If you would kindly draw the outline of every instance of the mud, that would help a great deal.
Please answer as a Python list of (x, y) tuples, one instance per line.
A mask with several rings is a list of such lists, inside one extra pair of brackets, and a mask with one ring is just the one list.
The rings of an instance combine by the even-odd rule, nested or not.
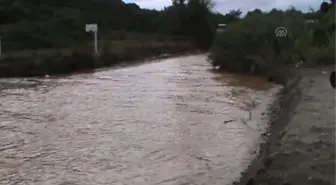
[(273, 117), (270, 128), (270, 136), (267, 143), (264, 144), (264, 149), (255, 163), (249, 168), (248, 172), (238, 184), (251, 185), (335, 185), (335, 91), (331, 86), (329, 80), (329, 74), (335, 67), (326, 67), (328, 68), (308, 69), (302, 69), (297, 73), (302, 77), (300, 81), (292, 82), (292, 87), (286, 86), (283, 90), (279, 99), (273, 106)]

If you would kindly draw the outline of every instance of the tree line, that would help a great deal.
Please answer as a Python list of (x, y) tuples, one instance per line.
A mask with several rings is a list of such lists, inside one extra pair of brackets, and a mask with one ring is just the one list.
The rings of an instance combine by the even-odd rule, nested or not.
[(167, 7), (160, 11), (156, 10), (143, 9), (134, 3), (126, 3), (121, 0), (75, 0), (71, 1), (61, 0), (0, 0), (0, 34), (2, 37), (4, 48), (11, 50), (46, 48), (53, 48), (66, 47), (70, 45), (87, 41), (92, 38), (84, 31), (84, 25), (90, 23), (97, 23), (99, 27), (99, 38), (105, 40), (110, 39), (119, 40), (126, 39), (131, 35), (150, 34), (155, 35), (188, 37), (194, 41), (199, 47), (206, 48), (210, 46), (215, 33), (216, 26), (218, 23), (233, 19), (231, 14), (225, 15), (211, 11), (212, 2), (201, 0), (173, 0), (171, 6)]

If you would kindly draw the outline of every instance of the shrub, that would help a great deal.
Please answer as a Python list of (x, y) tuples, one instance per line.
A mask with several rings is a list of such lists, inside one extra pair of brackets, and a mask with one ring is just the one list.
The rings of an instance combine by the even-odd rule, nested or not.
[[(335, 49), (333, 24), (335, 19), (334, 15), (331, 11), (324, 15), (315, 22), (311, 23), (306, 23), (305, 16), (303, 13), (292, 8), (286, 11), (273, 10), (268, 13), (257, 13), (249, 14), (244, 18), (227, 26), (224, 31), (218, 34), (216, 38), (210, 53), (210, 60), (213, 66), (218, 66), (223, 70), (253, 73), (268, 76), (272, 74), (281, 74), (291, 69), (300, 61), (309, 61), (311, 64), (313, 60), (326, 60), (330, 61), (335, 59), (334, 49)], [(286, 37), (276, 37), (275, 30), (279, 27), (284, 27), (288, 32)]]

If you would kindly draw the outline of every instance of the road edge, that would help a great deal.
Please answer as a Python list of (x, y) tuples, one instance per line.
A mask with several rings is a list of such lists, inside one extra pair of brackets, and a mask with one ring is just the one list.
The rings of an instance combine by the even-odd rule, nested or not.
[(299, 86), (302, 77), (299, 73), (295, 73), (289, 78), (285, 84), (280, 91), (276, 94), (275, 99), (268, 107), (268, 116), (269, 118), (267, 132), (262, 134), (265, 138), (263, 142), (259, 145), (259, 151), (257, 155), (251, 162), (247, 169), (241, 173), (240, 179), (231, 185), (254, 185), (254, 177), (261, 172), (265, 170), (272, 159), (269, 152), (271, 147), (275, 144), (279, 131), (286, 126), (289, 122), (291, 118), (293, 112), (295, 108), (298, 104), (300, 100), (301, 96), (301, 90)]

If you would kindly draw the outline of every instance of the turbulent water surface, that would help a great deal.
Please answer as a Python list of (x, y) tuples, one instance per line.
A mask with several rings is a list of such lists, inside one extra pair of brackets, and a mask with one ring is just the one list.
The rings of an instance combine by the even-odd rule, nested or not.
[[(125, 68), (103, 70), (93, 73), (46, 79), (0, 79), (0, 184), (11, 185), (133, 185), (228, 185), (240, 177), (240, 173), (247, 167), (261, 139), (260, 134), (266, 125), (267, 117), (262, 115), (278, 87), (258, 78), (233, 74), (218, 74), (212, 73), (204, 55), (197, 55), (167, 59), (158, 62)], [(248, 110), (252, 110), (252, 119), (248, 120), (249, 115)]]

